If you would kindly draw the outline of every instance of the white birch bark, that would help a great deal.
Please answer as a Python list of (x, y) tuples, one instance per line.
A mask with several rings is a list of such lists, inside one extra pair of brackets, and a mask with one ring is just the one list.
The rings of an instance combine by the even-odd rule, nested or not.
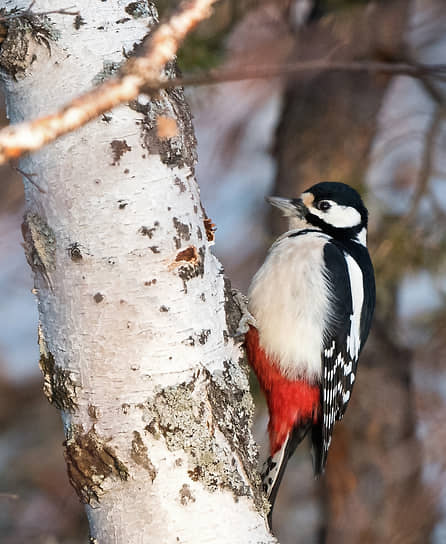
[[(39, 338), (45, 395), (61, 411), (67, 439), (64, 446), (70, 479), (87, 510), (93, 543), (239, 543), (276, 542), (266, 527), (264, 506), (255, 469), (256, 451), (250, 432), (252, 405), (245, 372), (239, 365), (243, 352), (230, 336), (236, 325), (227, 321), (232, 299), (226, 291), (221, 266), (210, 252), (198, 189), (194, 177), (195, 144), (188, 109), (180, 91), (162, 92), (151, 101), (145, 96), (68, 135), (22, 161), (21, 168), (32, 176), (32, 183), (25, 179), (27, 209), (24, 231), (26, 253), (34, 272), (40, 322)], [(134, 2), (77, 0), (82, 20), (54, 14), (47, 32), (41, 21), (13, 19), (0, 53), (0, 62), (10, 120), (14, 123), (54, 110), (114, 70), (157, 18), (152, 5), (144, 1)], [(155, 124), (159, 115), (176, 119), (178, 135), (160, 141)], [(32, 7), (36, 11), (55, 9), (54, 0), (40, 0)], [(27, 7), (30, 0), (4, 1), (5, 8)]]

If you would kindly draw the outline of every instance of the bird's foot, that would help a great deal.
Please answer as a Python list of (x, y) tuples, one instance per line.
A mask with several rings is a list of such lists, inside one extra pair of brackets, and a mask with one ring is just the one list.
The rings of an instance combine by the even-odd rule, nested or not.
[(248, 310), (248, 300), (246, 296), (240, 291), (236, 289), (232, 290), (233, 299), (240, 309), (242, 315), (241, 316), (238, 327), (233, 336), (234, 340), (243, 340), (244, 335), (248, 332), (250, 325), (255, 326), (256, 322), (254, 317)]

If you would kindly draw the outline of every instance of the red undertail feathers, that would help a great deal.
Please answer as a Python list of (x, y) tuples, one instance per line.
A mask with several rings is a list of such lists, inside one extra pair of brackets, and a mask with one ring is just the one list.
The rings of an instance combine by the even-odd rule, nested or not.
[(245, 337), (245, 341), (248, 359), (257, 376), (258, 380), (267, 400), (270, 416), (268, 428), (270, 441), (270, 452), (272, 456), (280, 449), (286, 438), (295, 425), (307, 424), (310, 419), (314, 424), (318, 420), (320, 409), (320, 389), (318, 384), (311, 384), (304, 380), (290, 380), (283, 376), (274, 362), (259, 344), (259, 337), (257, 329), (251, 326)]

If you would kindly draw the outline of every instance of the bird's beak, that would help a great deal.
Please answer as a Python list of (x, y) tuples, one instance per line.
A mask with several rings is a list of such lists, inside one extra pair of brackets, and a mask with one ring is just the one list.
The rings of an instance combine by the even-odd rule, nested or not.
[(266, 197), (266, 201), (272, 205), (278, 208), (282, 211), (285, 216), (296, 216), (300, 218), (300, 219), (304, 219), (308, 213), (308, 209), (300, 198), (294, 199), (290, 199), (278, 197)]

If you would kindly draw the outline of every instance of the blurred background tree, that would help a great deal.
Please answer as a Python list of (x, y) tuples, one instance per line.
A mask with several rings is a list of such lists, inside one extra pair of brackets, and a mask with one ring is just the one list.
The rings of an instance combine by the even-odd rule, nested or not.
[[(194, 113), (199, 149), (197, 173), (207, 211), (217, 225), (216, 250), (234, 284), (245, 292), (251, 277), (260, 264), (270, 243), (286, 226), (263, 202), (264, 195), (295, 196), (318, 180), (341, 180), (361, 190), (371, 213), (369, 243), (377, 274), (378, 305), (372, 334), (363, 355), (350, 409), (336, 431), (324, 479), (313, 481), (309, 453), (302, 447), (290, 464), (277, 502), (274, 525), (281, 544), (342, 543), (446, 543), (445, 445), (446, 389), (445, 281), (446, 145), (445, 107), (446, 84), (438, 79), (341, 72), (310, 72), (288, 77), (231, 83), (187, 90)], [(82, 508), (68, 484), (60, 446), (63, 436), (57, 413), (49, 407), (41, 393), (34, 342), (37, 317), (28, 269), (19, 244), (22, 207), (20, 178), (9, 168), (2, 168), (0, 190), (0, 365), (0, 540), (7, 543), (38, 542), (80, 543), (87, 540)], [(443, 0), (285, 0), (277, 1), (225, 0), (184, 46), (178, 62), (184, 72), (227, 64), (240, 67), (312, 59), (443, 63), (446, 50), (446, 6)], [(264, 446), (267, 417), (260, 396), (256, 434)], [(169, 10), (178, 2), (168, 0), (157, 2), (162, 10)]]

